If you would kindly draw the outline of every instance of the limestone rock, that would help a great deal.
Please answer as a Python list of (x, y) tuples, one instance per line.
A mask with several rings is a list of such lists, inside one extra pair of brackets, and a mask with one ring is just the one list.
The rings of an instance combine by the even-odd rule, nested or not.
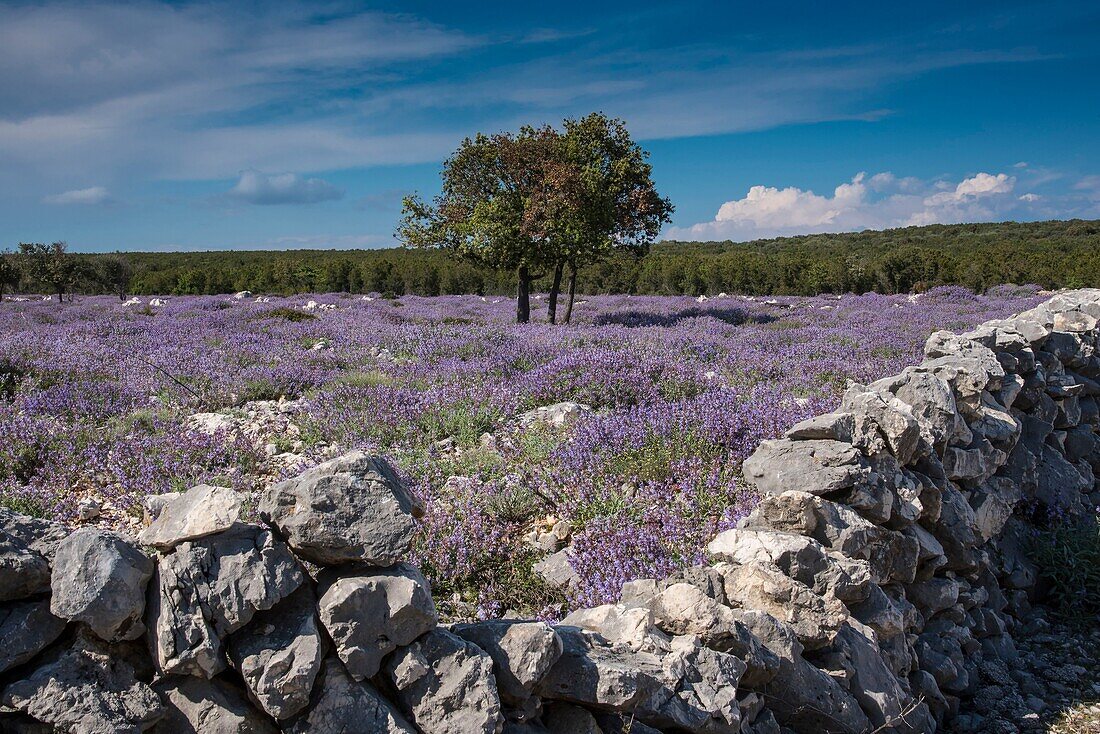
[(27, 662), (62, 634), (66, 625), (65, 621), (50, 613), (50, 603), (48, 599), (38, 599), (0, 604), (0, 672), (4, 671)]
[(521, 425), (528, 425), (534, 423), (542, 423), (554, 427), (572, 426), (582, 416), (591, 412), (592, 408), (587, 405), (570, 401), (566, 401), (545, 406), (538, 407), (520, 414), (517, 419)]
[(841, 410), (857, 416), (866, 415), (876, 423), (885, 438), (888, 448), (901, 464), (908, 464), (915, 456), (919, 447), (920, 431), (919, 425), (906, 404), (890, 393), (880, 393), (869, 391), (859, 386), (854, 386), (845, 393), (841, 406)]
[(152, 638), (158, 665), (163, 672), (212, 676), (223, 668), (222, 637), (245, 626), (257, 612), (269, 609), (301, 585), (305, 577), (289, 550), (268, 531), (256, 526), (238, 524), (225, 533), (182, 543), (160, 560), (150, 588), (149, 603)]
[(864, 562), (828, 553), (818, 541), (801, 535), (746, 529), (731, 529), (716, 536), (708, 546), (708, 553), (713, 557), (741, 565), (757, 562), (772, 563), (792, 578), (810, 587), (819, 595), (832, 596), (845, 602), (856, 601), (866, 598), (868, 586), (871, 582), (869, 566)]
[(505, 704), (521, 708), (527, 700), (537, 683), (562, 654), (562, 643), (553, 629), (543, 622), (533, 622), (502, 620), (491, 620), (470, 624), (454, 625), (450, 631), (465, 640), (474, 644), (489, 655), (493, 662), (493, 669), (501, 699)]
[(435, 629), (397, 652), (386, 661), (385, 671), (396, 692), (397, 699), (416, 727), (426, 734), (494, 734), (503, 727), (504, 720), (490, 657), (478, 647), (442, 629)]
[(232, 636), (228, 643), (229, 658), (240, 673), (251, 695), (263, 710), (276, 719), (288, 719), (308, 705), (315, 678), (319, 672), (326, 648), (318, 627), (315, 596), (308, 585), (304, 585), (269, 611), (259, 612), (247, 626)]
[(532, 570), (550, 586), (559, 589), (566, 589), (576, 584), (580, 579), (579, 575), (573, 568), (568, 556), (570, 549), (566, 548), (551, 554), (534, 564)]
[(918, 734), (934, 731), (935, 724), (926, 705), (915, 702), (896, 677), (885, 665), (882, 654), (871, 635), (847, 623), (840, 630), (836, 639), (836, 649), (847, 660), (853, 673), (850, 680), (849, 689), (875, 728), (888, 727), (891, 732)]
[(265, 492), (260, 499), (259, 512), (264, 520), (278, 527), (296, 553), (309, 561), (323, 565), (360, 562), (378, 566), (389, 566), (402, 560), (408, 555), (416, 527), (414, 516), (421, 513), (419, 506), (389, 465), (384, 460), (356, 451), (318, 465), (295, 478), (278, 483)]
[(198, 485), (180, 494), (166, 495), (155, 520), (139, 534), (138, 539), (142, 544), (153, 546), (161, 550), (168, 550), (183, 541), (199, 538), (228, 530), (241, 518), (242, 498), (235, 490), (205, 485)]
[(142, 619), (145, 607), (145, 590), (153, 571), (153, 562), (135, 546), (110, 533), (93, 528), (81, 528), (60, 543), (56, 552), (52, 582), (51, 612), (58, 617), (84, 623), (105, 641), (131, 640), (140, 637), (145, 629)]
[(25, 713), (62, 731), (96, 734), (137, 734), (148, 728), (164, 714), (162, 704), (153, 690), (136, 679), (130, 663), (106, 651), (79, 640), (72, 648), (63, 651), (44, 663), (28, 676), (7, 686), (0, 697), (0, 704)]
[(605, 642), (600, 635), (562, 624), (555, 629), (563, 643), (563, 654), (536, 687), (535, 692), (545, 699), (562, 701), (614, 711), (632, 711), (663, 689), (660, 679), (662, 672), (659, 660), (652, 655), (614, 648)]
[(50, 565), (44, 557), (14, 538), (0, 532), (0, 602), (21, 599), (49, 591), (50, 587)]
[(828, 440), (816, 440), (794, 441), (789, 438), (762, 442), (760, 446), (744, 463), (742, 468), (745, 479), (763, 493), (777, 495), (789, 490), (798, 490), (817, 495), (827, 494), (850, 488), (866, 479), (869, 469), (859, 451), (850, 444)]
[(836, 599), (820, 597), (804, 584), (787, 576), (772, 564), (754, 562), (743, 566), (730, 566), (723, 568), (727, 596), (732, 603), (741, 607), (763, 611), (790, 625), (805, 648), (816, 649), (829, 644), (847, 616), (847, 608)]
[(357, 680), (374, 676), (378, 671), (383, 658), (400, 646), (407, 645), (436, 626), (438, 619), (428, 584), (418, 570), (404, 563), (386, 569), (363, 569), (341, 576), (334, 569), (327, 572), (321, 577), (319, 609), (320, 617), (350, 675)]
[(22, 546), (40, 554), (51, 563), (58, 544), (71, 533), (71, 529), (60, 523), (28, 516), (0, 507), (0, 537), (7, 536)]
[(542, 718), (549, 734), (605, 734), (592, 713), (578, 706), (561, 702), (554, 702), (548, 706)]
[(282, 728), (286, 734), (327, 734), (331, 732), (363, 732), (371, 734), (419, 734), (402, 715), (368, 682), (356, 682), (347, 673), (340, 661), (332, 655), (323, 660), (311, 703), (304, 713)]
[(164, 716), (153, 729), (154, 734), (178, 734), (184, 732), (192, 732), (206, 734), (277, 734), (278, 730), (274, 725), (251, 708), (242, 691), (221, 680), (210, 681), (192, 676), (172, 676), (157, 681), (153, 687), (165, 703)]

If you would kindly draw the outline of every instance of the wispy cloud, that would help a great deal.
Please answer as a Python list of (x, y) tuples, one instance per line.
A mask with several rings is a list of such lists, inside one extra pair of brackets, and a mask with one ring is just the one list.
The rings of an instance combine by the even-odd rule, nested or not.
[(345, 195), (342, 190), (319, 178), (306, 178), (294, 173), (268, 174), (253, 170), (242, 172), (238, 181), (226, 195), (232, 199), (253, 205), (310, 204), (340, 199)]
[(61, 205), (100, 205), (112, 200), (109, 192), (104, 186), (94, 186), (86, 188), (71, 190), (47, 196), (42, 199), (46, 204)]

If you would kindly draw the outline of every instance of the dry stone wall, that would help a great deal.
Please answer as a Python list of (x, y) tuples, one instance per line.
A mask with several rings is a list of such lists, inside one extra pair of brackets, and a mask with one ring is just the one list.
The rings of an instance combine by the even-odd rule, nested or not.
[(778, 734), (785, 732), (929, 732), (947, 727), (984, 668), (1011, 665), (1016, 654), (1012, 634), (1041, 588), (1023, 549), (1031, 520), (1100, 505), (1094, 471), (1100, 468), (1100, 358), (1096, 353), (1100, 290), (1065, 292), (1029, 312), (958, 335), (939, 331), (928, 340), (924, 363), (867, 386), (851, 386), (837, 411), (795, 425), (784, 438), (766, 442), (744, 464), (745, 479), (762, 497), (753, 514), (709, 544), (710, 563), (667, 578), (626, 583), (619, 603), (574, 612), (557, 626), (517, 619), (441, 626), (425, 578), (407, 562), (420, 508), (385, 462), (357, 452), (340, 457), (267, 490), (258, 507), (262, 525), (245, 522), (240, 498), (229, 490), (203, 486), (150, 503), (150, 524), (135, 541), (92, 528), (78, 530), (0, 510), (0, 730), (16, 732), (421, 732), (425, 734), (605, 734), (667, 732)]

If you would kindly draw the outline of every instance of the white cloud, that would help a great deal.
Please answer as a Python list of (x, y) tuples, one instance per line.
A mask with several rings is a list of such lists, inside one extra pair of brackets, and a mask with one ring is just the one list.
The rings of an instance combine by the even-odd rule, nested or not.
[(1038, 201), (1038, 195), (1030, 194), (1017, 198), (1011, 196), (1017, 180), (1003, 173), (993, 174), (982, 172), (953, 183), (945, 180), (925, 181), (912, 177), (898, 177), (888, 171), (868, 177), (860, 172), (851, 181), (837, 186), (830, 197), (792, 186), (782, 189), (760, 185), (752, 186), (745, 197), (723, 203), (714, 220), (682, 228), (672, 228), (666, 235), (673, 239), (748, 239), (823, 232), (839, 232), (932, 224), (990, 220), (1004, 217), (1015, 207)]
[(1028, 192), (1018, 197), (1020, 201), (1031, 203), (1040, 201), (1043, 197), (1037, 194)]
[(104, 186), (94, 186), (89, 188), (70, 190), (57, 194), (44, 197), (43, 201), (48, 204), (63, 205), (96, 205), (105, 203), (111, 200), (109, 192)]
[(319, 178), (305, 178), (294, 173), (268, 174), (253, 170), (243, 171), (235, 186), (226, 194), (230, 197), (246, 203), (259, 205), (296, 204), (311, 204), (343, 198), (344, 192), (331, 184)]

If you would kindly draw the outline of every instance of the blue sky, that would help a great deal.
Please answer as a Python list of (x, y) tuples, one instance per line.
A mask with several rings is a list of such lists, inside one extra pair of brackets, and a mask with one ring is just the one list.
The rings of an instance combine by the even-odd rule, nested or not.
[(1100, 6), (1090, 2), (898, 3), (572, 2), (538, 4), (452, 1), (447, 3), (0, 3), (0, 249), (24, 241), (66, 240), (77, 251), (389, 246), (404, 192), (436, 193), (440, 163), (465, 135), (603, 111), (623, 118), (650, 153), (658, 186), (678, 207), (666, 237), (741, 240), (782, 234), (854, 230), (936, 222), (1100, 218)]

